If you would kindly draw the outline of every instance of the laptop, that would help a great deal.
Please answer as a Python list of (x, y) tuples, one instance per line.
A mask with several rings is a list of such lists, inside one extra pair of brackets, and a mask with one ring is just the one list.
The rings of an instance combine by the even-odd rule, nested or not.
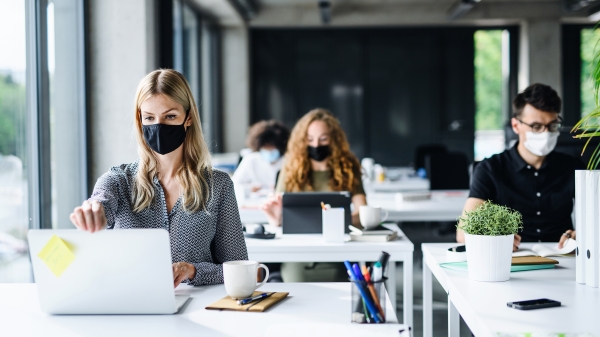
[[(28, 234), (30, 253), (38, 295), (42, 311), (51, 314), (174, 314), (189, 300), (189, 296), (176, 296), (174, 290), (169, 234), (165, 229), (146, 229), (108, 230), (92, 233), (74, 230), (30, 230)], [(54, 247), (54, 255), (58, 249), (63, 256), (71, 257), (65, 260), (54, 258), (54, 264), (48, 263), (38, 256), (48, 244), (58, 242), (53, 236), (59, 238), (65, 245), (47, 247)], [(64, 252), (65, 246), (72, 254)], [(55, 275), (58, 268), (59, 276)]]
[(322, 234), (322, 213), (321, 202), (331, 205), (332, 208), (343, 207), (345, 212), (345, 223), (344, 227), (347, 234), (350, 231), (348, 227), (351, 223), (351, 197), (350, 192), (313, 192), (283, 193), (282, 198), (282, 234)]

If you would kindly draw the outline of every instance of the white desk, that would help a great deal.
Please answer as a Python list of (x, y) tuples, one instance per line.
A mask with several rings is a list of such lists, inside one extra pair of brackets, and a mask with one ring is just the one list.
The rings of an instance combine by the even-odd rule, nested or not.
[[(205, 310), (205, 306), (212, 303), (226, 295), (223, 285), (196, 287), (181, 285), (175, 290), (177, 294), (190, 294), (192, 298), (177, 315), (47, 315), (40, 311), (35, 284), (0, 284), (0, 331), (3, 336), (40, 336), (44, 337), (57, 336), (63, 337), (80, 336), (192, 336), (299, 336), (304, 331), (317, 330), (327, 334), (310, 334), (310, 336), (356, 336), (360, 335), (409, 337), (407, 333), (398, 334), (398, 330), (406, 327), (395, 324), (381, 324), (377, 326), (351, 323), (350, 283), (275, 283), (264, 285), (264, 291), (283, 291), (290, 292), (290, 297), (264, 313), (255, 313)], [(394, 311), (389, 304), (386, 308), (387, 322), (398, 323)], [(337, 332), (332, 334), (328, 329)]]
[[(455, 221), (461, 214), (468, 195), (468, 190), (458, 190), (454, 191), (433, 191), (431, 199), (420, 201), (410, 201), (402, 202), (396, 201), (396, 193), (367, 193), (367, 202), (369, 205), (380, 206), (389, 212), (388, 221), (396, 222), (409, 221)], [(240, 209), (240, 215), (242, 223), (267, 223), (267, 218), (259, 207), (267, 199), (250, 199), (245, 201), (244, 204)]]
[(346, 260), (355, 261), (377, 261), (382, 251), (390, 253), (390, 259), (387, 288), (391, 290), (389, 294), (394, 308), (396, 307), (396, 295), (395, 262), (403, 262), (403, 308), (404, 318), (403, 323), (412, 326), (413, 318), (413, 256), (414, 244), (398, 229), (403, 238), (389, 242), (347, 242), (340, 244), (325, 243), (321, 234), (306, 234), (284, 235), (271, 240), (246, 239), (249, 259), (264, 263), (275, 262), (342, 262)]
[(398, 222), (407, 221), (455, 221), (461, 214), (468, 195), (469, 190), (458, 190), (454, 191), (431, 191), (431, 199), (419, 201), (398, 201), (395, 193), (376, 193), (367, 195), (367, 204), (375, 206), (380, 206), (384, 209), (389, 212), (388, 221)]
[(412, 191), (427, 190), (430, 188), (430, 184), (429, 180), (417, 177), (410, 178), (404, 178), (399, 180), (393, 181), (376, 182), (368, 183), (369, 186), (365, 186), (365, 188), (373, 190), (375, 192), (397, 192)]
[[(512, 273), (509, 282), (481, 282), (469, 280), (467, 272), (451, 271), (440, 267), (439, 263), (446, 261), (445, 249), (457, 245), (456, 243), (444, 243), (440, 244), (423, 244), (423, 303), (424, 337), (432, 337), (432, 302), (431, 275), (434, 275), (448, 294), (448, 322), (449, 336), (459, 336), (459, 319), (461, 315), (476, 337), (497, 336), (497, 332), (522, 333), (528, 332), (539, 333), (590, 333), (594, 336), (600, 336), (600, 325), (598, 321), (598, 312), (600, 312), (600, 289), (575, 283), (575, 259), (571, 257), (552, 257), (561, 263), (553, 269)], [(525, 311), (517, 310), (507, 307), (506, 302), (535, 299), (548, 298), (561, 301), (562, 307)], [(533, 244), (521, 244), (525, 248)]]

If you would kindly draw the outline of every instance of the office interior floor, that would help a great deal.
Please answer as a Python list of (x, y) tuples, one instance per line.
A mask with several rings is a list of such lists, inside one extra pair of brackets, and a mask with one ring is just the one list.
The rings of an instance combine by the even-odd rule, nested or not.
[[(419, 337), (423, 336), (422, 296), (422, 260), (421, 243), (444, 242), (455, 242), (455, 223), (407, 223), (398, 224), (406, 235), (413, 243), (415, 248), (413, 268), (414, 320), (414, 336)], [(447, 294), (433, 276), (433, 336), (447, 336), (447, 318), (448, 314), (447, 307)], [(403, 292), (402, 264), (400, 262), (396, 268), (397, 292), (397, 315), (400, 320), (403, 314), (402, 302)], [(472, 335), (468, 327), (461, 318), (460, 337), (471, 337)]]

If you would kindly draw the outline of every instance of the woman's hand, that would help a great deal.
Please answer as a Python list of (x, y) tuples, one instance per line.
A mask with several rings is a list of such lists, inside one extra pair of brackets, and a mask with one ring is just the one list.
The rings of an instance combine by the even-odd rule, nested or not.
[(87, 201), (86, 199), (80, 207), (76, 207), (70, 215), (70, 219), (75, 226), (79, 229), (86, 231), (88, 231), (92, 233), (104, 229), (106, 226), (107, 222), (103, 206), (100, 202), (96, 201)]
[(282, 198), (281, 194), (277, 193), (269, 198), (261, 206), (261, 210), (264, 211), (270, 225), (277, 226), (281, 226), (282, 208)]
[(514, 235), (513, 252), (514, 252), (518, 251), (520, 244), (521, 240), (521, 236), (517, 234)]
[(196, 268), (191, 264), (184, 262), (177, 262), (172, 265), (173, 270), (174, 286), (175, 288), (183, 281), (187, 279), (194, 279), (196, 274)]
[(572, 230), (567, 230), (566, 232), (562, 234), (560, 240), (558, 244), (558, 248), (560, 249), (564, 247), (564, 245), (569, 238), (575, 240), (576, 238), (576, 231)]

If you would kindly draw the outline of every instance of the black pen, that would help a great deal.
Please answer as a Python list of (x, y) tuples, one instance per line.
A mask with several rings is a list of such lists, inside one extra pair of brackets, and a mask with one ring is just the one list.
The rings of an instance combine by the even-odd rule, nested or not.
[(390, 254), (384, 251), (383, 250), (379, 258), (378, 262), (380, 262), (382, 269), (382, 274), (383, 276), (387, 276), (387, 269), (388, 263), (390, 256)]

